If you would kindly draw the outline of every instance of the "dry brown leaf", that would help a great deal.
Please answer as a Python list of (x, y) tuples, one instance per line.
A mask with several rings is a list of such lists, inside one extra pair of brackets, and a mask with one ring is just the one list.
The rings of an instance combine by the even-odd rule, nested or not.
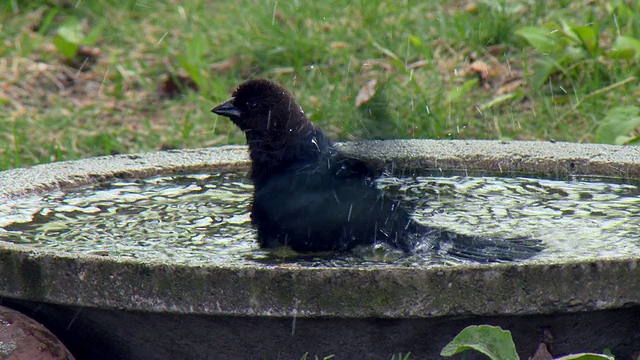
[(394, 66), (391, 64), (387, 62), (389, 61), (378, 59), (368, 59), (363, 61), (362, 66), (362, 71), (365, 72), (369, 71), (373, 68), (375, 67), (379, 67), (385, 70), (386, 71), (390, 71), (394, 69)]
[(348, 43), (340, 41), (335, 41), (330, 44), (330, 47), (335, 50), (349, 48), (350, 46)]
[(519, 88), (526, 86), (526, 82), (521, 79), (517, 79), (512, 81), (508, 82), (500, 87), (497, 91), (497, 94), (500, 95), (511, 93), (518, 89)]
[(543, 343), (539, 343), (538, 347), (532, 357), (529, 357), (529, 360), (551, 360), (554, 358), (553, 357), (548, 350), (547, 345), (548, 344)]
[(470, 64), (468, 68), (468, 72), (470, 72), (475, 73), (479, 75), (481, 79), (487, 79), (490, 77), (490, 73), (491, 69), (488, 64), (483, 61), (479, 60)]
[(503, 44), (497, 44), (495, 45), (489, 46), (485, 48), (486, 52), (495, 57), (499, 56), (505, 52), (505, 45)]
[(472, 14), (476, 14), (478, 11), (478, 5), (475, 1), (467, 3), (464, 7), (464, 10), (469, 13)]
[(174, 98), (189, 89), (196, 91), (198, 91), (197, 85), (189, 76), (181, 74), (177, 74), (173, 75), (169, 74), (164, 74), (161, 76), (160, 83), (158, 89), (161, 97), (168, 98)]
[(321, 109), (322, 108), (322, 104), (319, 99), (319, 98), (315, 96), (311, 96), (310, 98), (309, 96), (309, 102), (313, 107), (317, 109)]
[(78, 49), (77, 56), (88, 57), (93, 58), (97, 58), (101, 55), (101, 51), (99, 48), (90, 46), (80, 46)]
[(270, 73), (272, 73), (276, 76), (278, 76), (286, 74), (291, 74), (295, 73), (295, 68), (291, 67), (281, 67), (277, 68), (274, 68), (270, 70)]
[(300, 267), (300, 265), (291, 263), (283, 263), (276, 266), (283, 268), (295, 268)]
[(543, 335), (535, 352), (528, 360), (552, 360), (554, 356), (550, 353), (553, 341), (553, 336), (549, 330), (544, 330)]
[(360, 90), (356, 98), (355, 105), (359, 107), (371, 100), (375, 95), (376, 91), (377, 79), (372, 79), (363, 86)]
[(210, 67), (211, 72), (222, 73), (226, 73), (230, 71), (238, 62), (240, 60), (239, 57), (234, 56), (226, 60), (212, 64)]
[(422, 67), (427, 65), (430, 62), (427, 60), (420, 60), (416, 61), (407, 65), (406, 66), (407, 69), (414, 69)]
[(526, 85), (522, 71), (516, 71), (498, 62), (492, 62), (488, 63), (481, 60), (477, 60), (470, 64), (467, 69), (467, 74), (475, 74), (479, 77), (481, 86), (486, 89), (497, 88), (499, 89), (495, 92), (499, 95), (510, 93), (517, 89), (519, 87)]

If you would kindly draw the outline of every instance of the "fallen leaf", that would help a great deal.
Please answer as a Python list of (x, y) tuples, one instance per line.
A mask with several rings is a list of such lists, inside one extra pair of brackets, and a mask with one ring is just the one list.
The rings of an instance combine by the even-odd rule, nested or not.
[(161, 79), (159, 87), (160, 96), (168, 98), (173, 98), (184, 92), (188, 89), (191, 89), (195, 91), (199, 91), (197, 85), (189, 76), (176, 74), (174, 75), (168, 74), (164, 74)]
[(348, 43), (340, 41), (335, 41), (330, 44), (330, 47), (335, 50), (349, 48), (350, 46)]
[(317, 109), (321, 109), (322, 108), (322, 104), (319, 99), (315, 96), (311, 96), (309, 99), (309, 104), (310, 102), (312, 106)]
[(101, 55), (101, 51), (100, 49), (96, 47), (86, 46), (79, 46), (77, 56), (86, 57), (90, 57), (95, 59)]
[(486, 52), (495, 57), (502, 55), (506, 50), (504, 44), (496, 44), (498, 45), (494, 45), (486, 47)]
[(491, 75), (491, 69), (488, 64), (483, 61), (479, 60), (470, 64), (468, 68), (468, 72), (477, 73), (482, 81), (483, 79), (483, 83), (487, 81)]
[(427, 60), (418, 60), (418, 61), (411, 63), (406, 66), (407, 69), (414, 69), (422, 67), (427, 65), (430, 62)]
[(480, 80), (481, 86), (485, 89), (497, 89), (496, 94), (499, 95), (510, 93), (521, 87), (526, 85), (526, 83), (523, 79), (524, 75), (522, 71), (512, 69), (496, 61), (492, 61), (486, 62), (482, 60), (476, 60), (467, 67), (467, 74), (476, 74)]
[(553, 341), (553, 336), (549, 330), (544, 330), (543, 335), (533, 356), (529, 357), (528, 360), (552, 360), (554, 356), (550, 353)]
[(476, 2), (470, 2), (466, 4), (464, 8), (465, 11), (471, 14), (476, 14), (478, 11), (478, 6)]
[(278, 267), (283, 268), (295, 268), (300, 267), (300, 265), (291, 263), (281, 263), (283, 264), (279, 264)]
[(516, 79), (516, 80), (508, 82), (503, 85), (498, 89), (496, 93), (499, 95), (505, 94), (513, 92), (519, 88), (526, 86), (526, 82), (525, 81), (520, 79)]
[(295, 73), (295, 68), (291, 67), (279, 67), (277, 68), (272, 68), (272, 69), (268, 71), (276, 76), (278, 76), (286, 74), (291, 74)]
[(386, 71), (390, 71), (394, 69), (394, 66), (390, 64), (385, 60), (377, 59), (367, 59), (369, 60), (364, 60), (362, 64), (362, 72), (366, 72), (370, 70), (375, 67), (379, 67), (385, 70)]
[(548, 350), (547, 345), (548, 344), (543, 343), (539, 343), (538, 347), (532, 357), (529, 357), (529, 360), (551, 360), (554, 358), (553, 357)]
[(226, 60), (212, 64), (210, 67), (211, 72), (222, 73), (226, 73), (230, 71), (238, 62), (240, 60), (239, 57), (234, 56)]
[(359, 107), (371, 100), (375, 95), (376, 91), (377, 79), (373, 79), (368, 82), (362, 87), (357, 95), (355, 103), (356, 107)]

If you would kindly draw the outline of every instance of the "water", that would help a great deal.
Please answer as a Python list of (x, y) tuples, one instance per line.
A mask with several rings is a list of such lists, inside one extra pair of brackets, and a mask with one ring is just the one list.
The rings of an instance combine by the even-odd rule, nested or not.
[[(382, 246), (360, 249), (353, 255), (329, 255), (291, 258), (286, 252), (259, 250), (255, 242), (256, 232), (251, 228), (249, 212), (252, 187), (244, 174), (189, 175), (95, 184), (81, 187), (68, 192), (57, 191), (52, 193), (0, 201), (0, 240), (66, 252), (70, 254), (82, 253), (121, 259), (135, 259), (151, 262), (157, 261), (197, 265), (234, 265), (249, 264), (270, 265), (286, 262), (301, 266), (379, 266), (453, 264), (464, 261), (454, 257), (417, 255), (405, 257)], [(444, 227), (468, 234), (497, 235), (504, 238), (524, 236), (542, 240), (544, 251), (526, 261), (551, 262), (588, 257), (626, 257), (640, 254), (640, 190), (639, 185), (592, 181), (561, 181), (524, 178), (415, 176), (403, 178), (388, 177), (380, 180), (378, 185), (391, 195), (400, 198), (417, 220), (428, 225)]]

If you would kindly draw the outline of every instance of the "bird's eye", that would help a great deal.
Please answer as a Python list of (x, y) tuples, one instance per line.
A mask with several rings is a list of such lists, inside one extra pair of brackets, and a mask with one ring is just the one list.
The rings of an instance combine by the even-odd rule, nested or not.
[(251, 100), (247, 102), (247, 106), (249, 110), (256, 110), (258, 107), (258, 102), (254, 100)]

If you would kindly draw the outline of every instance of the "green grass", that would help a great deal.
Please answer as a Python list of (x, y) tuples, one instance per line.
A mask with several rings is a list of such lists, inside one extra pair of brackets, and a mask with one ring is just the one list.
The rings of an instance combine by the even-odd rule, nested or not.
[[(62, 0), (38, 1), (11, 0), (0, 3), (0, 169), (108, 154), (244, 143), (243, 135), (226, 119), (216, 117), (208, 110), (225, 99), (237, 84), (250, 77), (267, 77), (281, 82), (294, 93), (310, 118), (337, 140), (378, 138), (499, 139), (551, 140), (581, 142), (597, 141), (596, 131), (610, 109), (638, 106), (640, 68), (633, 41), (621, 56), (610, 55), (620, 46), (618, 35), (640, 40), (640, 8), (621, 1), (453, 1), (328, 1), (324, 2), (207, 0), (141, 2), (137, 0), (80, 1)], [(533, 26), (548, 29), (541, 41), (562, 30), (585, 25), (595, 34), (587, 41), (571, 39), (555, 44), (558, 54), (541, 51), (540, 45), (519, 34), (519, 29)], [(199, 90), (186, 87), (173, 98), (159, 90), (166, 78), (189, 77)], [(354, 105), (359, 89), (372, 79), (377, 79), (376, 95), (359, 108)], [(630, 126), (607, 126), (621, 131), (619, 142), (633, 142), (639, 130)], [(85, 63), (82, 54), (76, 54), (81, 45), (93, 47), (100, 55)], [(484, 62), (490, 75), (483, 77), (469, 68), (472, 60)]]

